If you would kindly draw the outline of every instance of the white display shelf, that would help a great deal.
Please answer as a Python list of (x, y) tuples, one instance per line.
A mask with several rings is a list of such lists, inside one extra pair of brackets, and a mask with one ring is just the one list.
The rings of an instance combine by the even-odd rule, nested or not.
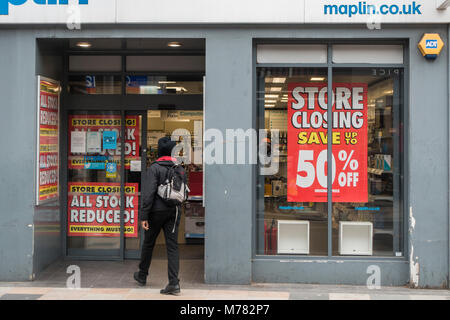
[(340, 255), (373, 255), (373, 224), (370, 222), (344, 222), (340, 221), (339, 224), (339, 251)]
[(278, 220), (278, 242), (277, 248), (278, 254), (309, 254), (310, 248), (310, 225), (309, 221)]

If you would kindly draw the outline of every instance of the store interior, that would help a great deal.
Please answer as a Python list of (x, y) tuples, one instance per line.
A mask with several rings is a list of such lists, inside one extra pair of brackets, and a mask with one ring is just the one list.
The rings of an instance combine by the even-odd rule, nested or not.
[[(368, 170), (366, 178), (368, 182), (368, 203), (342, 203), (333, 201), (332, 216), (332, 256), (341, 256), (339, 248), (340, 234), (340, 222), (369, 222), (373, 228), (369, 236), (373, 249), (370, 255), (377, 256), (401, 256), (401, 242), (404, 236), (400, 233), (402, 221), (399, 211), (401, 192), (399, 184), (400, 170), (403, 155), (400, 149), (401, 131), (400, 99), (394, 104), (394, 90), (399, 90), (399, 85), (393, 83), (401, 77), (398, 70), (388, 73), (384, 70), (382, 75), (376, 73), (372, 70), (359, 70), (341, 69), (333, 73), (333, 83), (362, 83), (368, 85), (368, 120)], [(284, 228), (287, 235), (291, 232), (292, 242), (304, 243), (310, 256), (328, 256), (328, 205), (325, 197), (324, 202), (307, 202), (295, 203), (287, 201), (287, 168), (288, 164), (287, 133), (288, 84), (293, 83), (327, 83), (327, 70), (318, 68), (261, 68), (259, 75), (260, 79), (260, 87), (264, 85), (264, 90), (258, 90), (258, 101), (264, 105), (264, 127), (270, 140), (272, 130), (279, 130), (279, 169), (276, 175), (260, 177), (264, 184), (264, 207), (258, 209), (259, 231), (259, 242), (258, 254), (271, 255), (282, 254), (276, 244), (280, 238), (279, 221), (306, 221), (309, 225), (309, 230), (304, 232), (306, 238), (297, 237), (302, 231), (289, 231), (289, 227)]]

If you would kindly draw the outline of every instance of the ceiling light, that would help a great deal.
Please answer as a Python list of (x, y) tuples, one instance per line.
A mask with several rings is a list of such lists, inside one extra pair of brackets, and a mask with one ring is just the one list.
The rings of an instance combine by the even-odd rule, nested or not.
[(174, 84), (177, 82), (175, 81), (158, 81), (159, 84)]
[(275, 104), (267, 104), (266, 103), (265, 108), (271, 108), (275, 107)]
[(273, 92), (281, 92), (282, 91), (282, 87), (270, 87), (270, 91)]
[(89, 48), (93, 45), (89, 42), (79, 42), (75, 45), (82, 48)]
[(266, 94), (265, 97), (265, 99), (278, 99), (279, 95), (277, 94)]
[(278, 101), (276, 100), (265, 100), (265, 103), (272, 104), (270, 103), (275, 103)]
[(323, 81), (327, 78), (324, 77), (311, 77), (310, 81)]
[(273, 78), (273, 83), (285, 83), (286, 79), (287, 78)]
[(173, 48), (177, 47), (181, 47), (183, 45), (179, 42), (169, 42), (167, 45), (170, 47), (175, 47)]

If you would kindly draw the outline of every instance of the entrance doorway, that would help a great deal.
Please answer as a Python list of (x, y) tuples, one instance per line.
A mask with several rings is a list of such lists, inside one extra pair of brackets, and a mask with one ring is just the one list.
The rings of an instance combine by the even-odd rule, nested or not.
[[(190, 191), (189, 200), (183, 205), (178, 239), (181, 259), (203, 259), (204, 254), (205, 214), (203, 203), (203, 89), (204, 67), (204, 41), (189, 39), (190, 49), (174, 52), (162, 51), (165, 42), (161, 40), (144, 39), (139, 42), (124, 39), (121, 43), (121, 50), (94, 52), (80, 51), (73, 47), (66, 52), (65, 85), (62, 101), (62, 137), (61, 141), (62, 169), (62, 221), (65, 221), (63, 241), (64, 255), (70, 259), (107, 260), (139, 259), (143, 236), (138, 220), (142, 209), (142, 193), (147, 183), (146, 169), (156, 159), (158, 138), (168, 135), (178, 142), (178, 160), (186, 169)], [(162, 232), (157, 241), (153, 258), (165, 258), (164, 238)], [(126, 50), (129, 45), (143, 49)]]
[[(141, 160), (130, 160), (129, 170), (125, 170), (125, 178), (126, 184), (134, 183), (140, 185), (139, 192), (143, 190), (149, 183), (146, 171), (157, 158), (158, 150), (157, 151), (158, 140), (163, 137), (170, 137), (178, 142), (177, 153), (178, 162), (184, 166), (188, 177), (188, 184), (190, 191), (188, 200), (182, 207), (178, 238), (181, 258), (189, 260), (203, 258), (205, 226), (205, 211), (203, 205), (203, 162), (194, 161), (194, 158), (203, 159), (203, 147), (202, 143), (203, 131), (203, 110), (182, 111), (178, 110), (147, 110), (149, 111), (126, 112), (126, 119), (135, 119), (140, 123), (139, 134), (139, 144), (141, 148)], [(140, 257), (140, 249), (143, 239), (143, 234), (141, 229), (136, 237), (125, 237), (125, 257), (136, 259)], [(164, 257), (165, 253), (163, 232), (161, 232), (156, 242), (154, 257)], [(142, 207), (142, 202), (139, 202), (139, 212)], [(133, 133), (129, 132), (132, 138)]]

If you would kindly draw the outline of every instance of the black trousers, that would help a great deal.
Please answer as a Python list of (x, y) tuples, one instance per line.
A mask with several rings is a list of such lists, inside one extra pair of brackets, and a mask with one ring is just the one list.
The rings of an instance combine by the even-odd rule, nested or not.
[(150, 213), (149, 220), (149, 230), (145, 231), (145, 236), (141, 253), (141, 260), (139, 266), (140, 275), (147, 276), (149, 271), (152, 255), (156, 240), (162, 228), (163, 229), (165, 238), (168, 262), (168, 276), (170, 285), (175, 285), (179, 283), (178, 275), (179, 273), (179, 264), (178, 235), (178, 231), (180, 220), (180, 209), (177, 215), (175, 208), (171, 211), (162, 211)]

